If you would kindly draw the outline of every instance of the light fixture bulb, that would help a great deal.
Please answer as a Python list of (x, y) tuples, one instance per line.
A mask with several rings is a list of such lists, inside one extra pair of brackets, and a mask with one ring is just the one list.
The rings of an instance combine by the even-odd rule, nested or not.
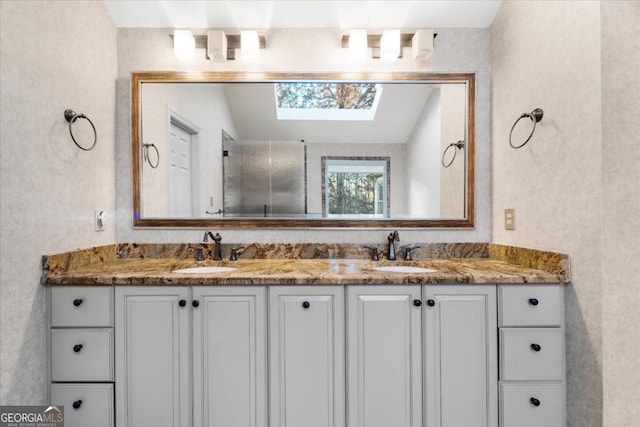
[(351, 58), (355, 60), (362, 60), (366, 59), (367, 55), (368, 46), (367, 37), (367, 31), (362, 29), (350, 30), (349, 41), (349, 49)]
[(243, 60), (248, 61), (252, 61), (257, 59), (259, 51), (259, 39), (258, 35), (256, 31), (241, 31), (241, 53)]
[(192, 58), (195, 54), (195, 39), (192, 34), (190, 30), (174, 30), (174, 53), (179, 59), (183, 60)]
[(383, 34), (380, 41), (380, 57), (382, 61), (395, 61), (399, 57), (400, 53), (400, 30), (384, 30)]

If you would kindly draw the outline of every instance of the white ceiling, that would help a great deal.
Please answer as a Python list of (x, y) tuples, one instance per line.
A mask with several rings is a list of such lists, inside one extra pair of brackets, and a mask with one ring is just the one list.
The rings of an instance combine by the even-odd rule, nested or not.
[(117, 27), (152, 28), (252, 28), (256, 29), (279, 28), (397, 28), (401, 29), (422, 28), (484, 28), (490, 25), (503, 0), (450, 0), (378, 1), (356, 0), (347, 1), (305, 0), (254, 1), (236, 0), (217, 1), (165, 0), (103, 0)]

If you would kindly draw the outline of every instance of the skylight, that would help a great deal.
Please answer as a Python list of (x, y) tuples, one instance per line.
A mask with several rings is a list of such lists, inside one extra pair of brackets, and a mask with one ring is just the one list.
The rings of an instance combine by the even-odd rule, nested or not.
[(374, 119), (382, 89), (381, 85), (373, 83), (297, 82), (295, 83), (278, 83), (274, 84), (277, 114), (278, 120), (344, 120), (361, 121)]

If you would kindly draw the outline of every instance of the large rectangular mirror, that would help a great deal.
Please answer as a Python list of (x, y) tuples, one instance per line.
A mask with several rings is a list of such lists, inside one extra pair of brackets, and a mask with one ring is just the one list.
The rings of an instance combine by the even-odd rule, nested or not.
[(391, 74), (286, 74), (148, 72), (132, 74), (132, 130), (134, 227), (474, 227), (474, 74), (395, 73)]

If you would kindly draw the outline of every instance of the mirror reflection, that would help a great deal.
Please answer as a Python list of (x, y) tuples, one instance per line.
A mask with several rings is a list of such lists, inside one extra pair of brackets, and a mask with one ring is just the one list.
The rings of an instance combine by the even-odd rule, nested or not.
[[(300, 225), (327, 225), (342, 221), (364, 226), (376, 221), (436, 221), (437, 225), (472, 226), (469, 166), (473, 164), (472, 130), (470, 126), (473, 75), (452, 75), (440, 80), (419, 75), (406, 79), (269, 79), (265, 81), (203, 81), (198, 78), (175, 79), (175, 75), (151, 78), (147, 75), (134, 75), (133, 102), (140, 110), (132, 116), (134, 133), (134, 205), (138, 225), (177, 225), (188, 224), (189, 220), (213, 221), (223, 225), (239, 220), (256, 220), (256, 226), (266, 219), (270, 225), (280, 225), (279, 220), (303, 221)], [(447, 147), (458, 140), (464, 143), (445, 152)], [(449, 167), (444, 166), (455, 153), (456, 157)]]

